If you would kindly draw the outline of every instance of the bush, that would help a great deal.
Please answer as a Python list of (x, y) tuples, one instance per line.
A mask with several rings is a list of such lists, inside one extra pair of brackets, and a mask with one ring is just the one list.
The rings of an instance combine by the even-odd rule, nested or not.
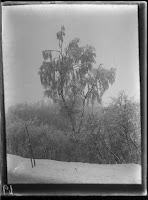
[(50, 126), (54, 126), (57, 130), (68, 131), (66, 130), (70, 129), (70, 124), (67, 118), (64, 117), (60, 111), (60, 109), (58, 105), (46, 104), (42, 102), (38, 102), (38, 103), (31, 104), (23, 103), (18, 104), (9, 108), (6, 117), (7, 115), (7, 122), (14, 122), (16, 121), (16, 117), (25, 121), (27, 121), (31, 118), (37, 117), (37, 121), (36, 124), (39, 125), (43, 124), (47, 124)]
[[(28, 129), (31, 140), (34, 157), (37, 159), (48, 159), (71, 162), (84, 162), (104, 164), (127, 163), (141, 163), (141, 150), (140, 145), (141, 141), (140, 128), (140, 113), (139, 104), (132, 101), (126, 101), (126, 108), (124, 103), (122, 106), (117, 106), (117, 101), (114, 100), (112, 104), (105, 108), (101, 107), (95, 109), (93, 114), (91, 108), (86, 110), (82, 131), (78, 135), (74, 135), (70, 130), (70, 124), (67, 118), (66, 118), (60, 113), (60, 109), (54, 105), (51, 106), (42, 104), (34, 104), (30, 105), (24, 104), (20, 104), (10, 108), (7, 114), (6, 126), (7, 140), (7, 153), (13, 154), (28, 158), (31, 156), (28, 137), (25, 128), (23, 128), (23, 124), (27, 124)], [(29, 125), (28, 122), (29, 118), (37, 116), (37, 121)], [(125, 122), (127, 123), (125, 127)]]

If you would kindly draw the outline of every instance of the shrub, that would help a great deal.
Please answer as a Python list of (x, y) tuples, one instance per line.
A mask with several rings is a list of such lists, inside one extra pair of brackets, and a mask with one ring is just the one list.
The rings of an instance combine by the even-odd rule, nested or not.
[[(32, 105), (22, 104), (12, 107), (7, 114), (6, 126), (7, 142), (7, 153), (13, 154), (28, 158), (31, 156), (29, 145), (29, 142), (26, 130), (23, 128), (23, 124), (28, 124), (29, 116), (33, 117), (37, 116), (37, 121), (33, 124), (27, 125), (31, 141), (34, 157), (37, 159), (50, 159), (71, 162), (84, 162), (104, 164), (125, 163), (141, 163), (141, 152), (140, 145), (141, 141), (140, 130), (140, 110), (138, 106), (135, 102), (127, 101), (128, 106), (126, 110), (121, 107), (117, 107), (116, 103), (114, 103), (105, 108), (102, 107), (96, 108), (94, 112), (88, 108), (86, 112), (83, 128), (78, 135), (75, 135), (70, 131), (68, 119), (64, 118), (56, 106), (41, 105), (36, 104)], [(124, 131), (123, 126), (125, 121), (129, 123), (125, 127)], [(125, 137), (127, 134), (129, 138)]]

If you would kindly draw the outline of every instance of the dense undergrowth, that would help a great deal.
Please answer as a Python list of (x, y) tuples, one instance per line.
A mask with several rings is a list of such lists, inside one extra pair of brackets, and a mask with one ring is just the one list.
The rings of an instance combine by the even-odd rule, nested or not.
[[(86, 109), (85, 117), (82, 131), (81, 131), (76, 140), (74, 135), (71, 131), (70, 120), (61, 114), (60, 108), (56, 105), (48, 105), (43, 103), (25, 104), (18, 104), (9, 108), (6, 117), (7, 150), (7, 153), (17, 155), (28, 158), (32, 155), (30, 149), (28, 136), (24, 124), (26, 124), (30, 137), (33, 154), (36, 159), (49, 159), (72, 162), (83, 162), (104, 164), (125, 163), (141, 163), (141, 140), (140, 117), (140, 111), (139, 104), (130, 101), (123, 106), (119, 105), (113, 101), (112, 104), (107, 107), (101, 107), (95, 108), (93, 114), (91, 109)], [(32, 124), (28, 124), (29, 119), (34, 119)]]

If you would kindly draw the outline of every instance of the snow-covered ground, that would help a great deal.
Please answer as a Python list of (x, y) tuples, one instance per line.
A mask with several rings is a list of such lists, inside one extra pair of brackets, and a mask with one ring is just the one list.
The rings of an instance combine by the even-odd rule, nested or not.
[(8, 184), (19, 183), (75, 183), (93, 183), (110, 184), (114, 183), (115, 184), (141, 184), (141, 165), (135, 164), (111, 164), (113, 165), (105, 164), (94, 164), (75, 162), (64, 162), (52, 160), (36, 159), (36, 166), (32, 169), (30, 159), (8, 154), (7, 156), (8, 178)]

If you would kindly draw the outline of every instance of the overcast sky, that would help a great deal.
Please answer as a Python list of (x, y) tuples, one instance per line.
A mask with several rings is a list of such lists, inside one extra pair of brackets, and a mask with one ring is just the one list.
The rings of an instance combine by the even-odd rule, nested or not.
[(74, 37), (80, 38), (81, 45), (91, 44), (95, 47), (97, 56), (96, 59), (97, 66), (101, 63), (103, 63), (105, 68), (115, 67), (117, 69), (116, 76), (116, 82), (106, 93), (103, 98), (104, 105), (110, 103), (110, 97), (116, 97), (119, 91), (125, 90), (128, 95), (137, 99), (139, 99), (139, 90), (140, 86), (139, 79), (138, 38), (138, 28), (137, 5), (126, 6), (124, 5), (117, 6), (87, 5), (43, 5), (45, 6), (36, 5), (31, 6), (7, 6), (2, 8), (2, 28), (3, 50), (4, 79), (5, 89), (5, 101), (6, 109), (10, 106), (22, 102), (35, 102), (41, 100), (43, 97), (43, 89), (40, 82), (38, 72), (43, 60), (42, 55), (42, 50), (49, 49), (58, 49), (58, 42), (56, 38), (56, 34), (64, 24), (66, 30), (65, 45), (69, 43)]

